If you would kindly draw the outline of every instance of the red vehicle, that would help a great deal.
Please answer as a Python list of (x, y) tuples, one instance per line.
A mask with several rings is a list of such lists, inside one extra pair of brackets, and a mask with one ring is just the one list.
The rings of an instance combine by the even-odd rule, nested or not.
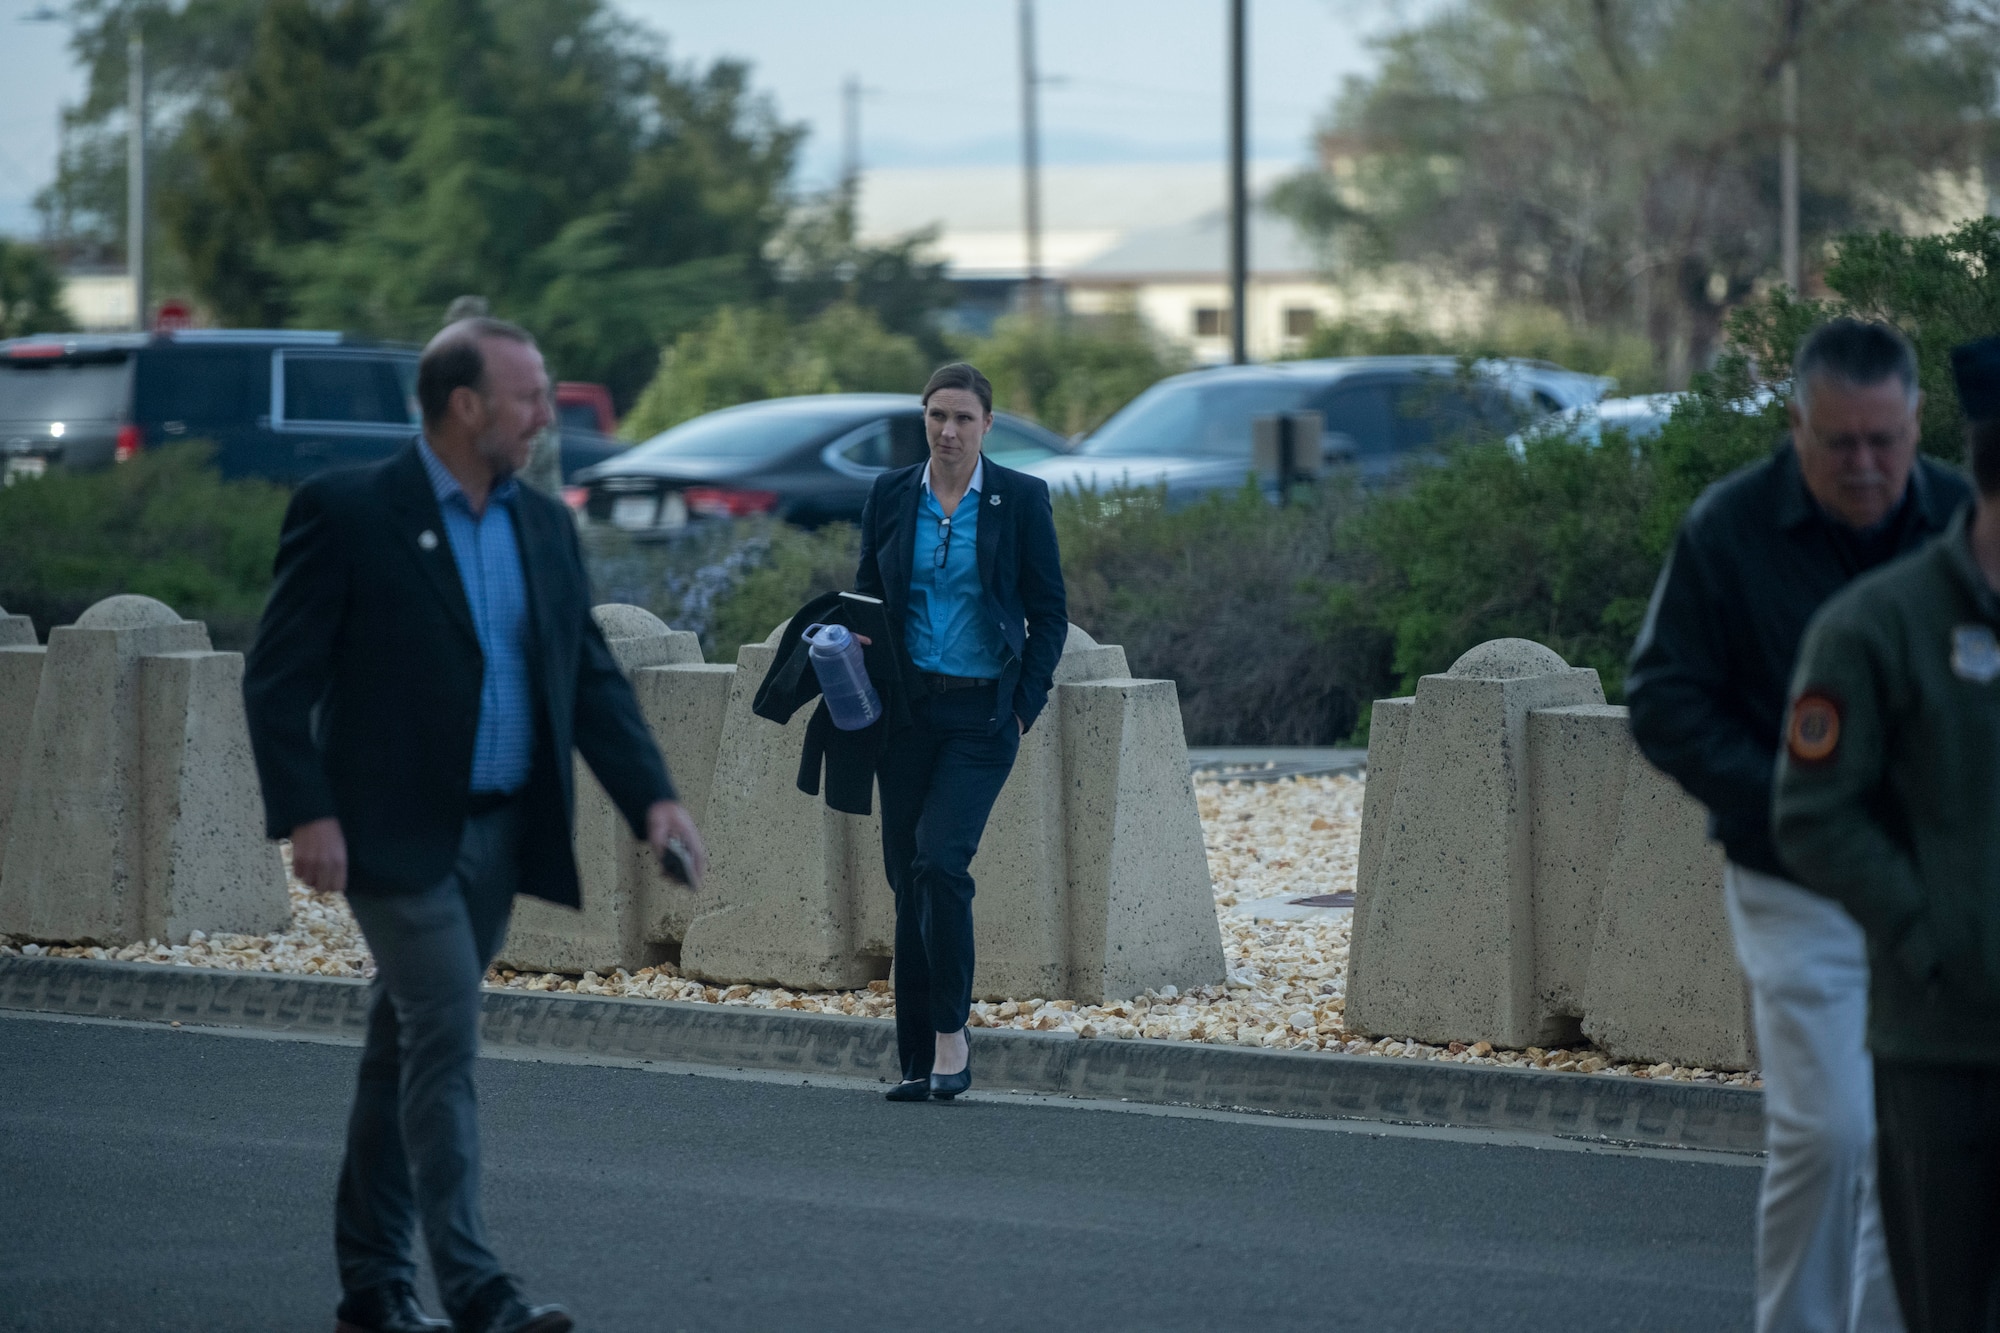
[(564, 428), (593, 431), (606, 436), (615, 435), (616, 419), (612, 398), (606, 386), (594, 383), (567, 381), (558, 383), (555, 390), (556, 412), (559, 421)]

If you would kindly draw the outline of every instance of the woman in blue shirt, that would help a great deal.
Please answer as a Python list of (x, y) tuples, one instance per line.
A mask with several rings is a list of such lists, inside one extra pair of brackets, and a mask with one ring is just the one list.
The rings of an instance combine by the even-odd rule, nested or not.
[(992, 386), (973, 366), (960, 363), (939, 368), (925, 386), (923, 401), (929, 461), (878, 477), (864, 510), (857, 591), (882, 599), (909, 679), (915, 682), (911, 727), (890, 735), (878, 764), (886, 871), (896, 899), (895, 987), (902, 1082), (887, 1094), (892, 1101), (948, 1100), (969, 1088), (971, 1075), (966, 1032), (974, 967), (971, 861), (1023, 737), (1047, 702), (1069, 623), (1047, 483), (982, 458), (981, 445), (992, 423)]

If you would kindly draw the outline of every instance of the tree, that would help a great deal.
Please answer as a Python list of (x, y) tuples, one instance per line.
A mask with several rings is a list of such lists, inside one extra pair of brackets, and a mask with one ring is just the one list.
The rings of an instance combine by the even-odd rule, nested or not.
[(142, 26), (157, 91), (154, 159), (168, 242), (155, 263), (169, 282), (183, 275), (202, 303), (227, 322), (315, 324), (408, 339), (430, 334), (447, 302), (466, 291), (485, 294), (494, 312), (535, 329), (560, 375), (606, 381), (623, 402), (651, 375), (660, 347), (725, 303), (768, 300), (776, 286), (767, 250), (786, 217), (784, 187), (802, 130), (779, 122), (740, 64), (722, 61), (700, 72), (672, 66), (660, 44), (596, 0), (194, 0), (81, 0), (75, 46), (91, 70), (90, 92), (74, 113), (62, 173), (43, 199), (46, 216), (72, 247), (108, 250), (123, 237), (122, 102), (125, 33)]
[(1419, 262), (1486, 285), (1498, 299), (1549, 305), (1582, 328), (1639, 330), (1651, 341), (1668, 382), (1683, 383), (1717, 346), (1725, 312), (1776, 273), (1778, 232), (1779, 69), (1795, 59), (1801, 92), (1802, 226), (1808, 244), (1859, 227), (1905, 227), (1912, 217), (1940, 216), (1977, 161), (2000, 52), (1990, 0), (1457, 0), (1430, 18), (1383, 39), (1380, 71), (1349, 83), (1328, 120), (1329, 170), (1289, 182), (1280, 202), (1357, 266)]
[(40, 248), (0, 238), (0, 336), (8, 338), (71, 327), (73, 322), (63, 304), (61, 277), (45, 252)]

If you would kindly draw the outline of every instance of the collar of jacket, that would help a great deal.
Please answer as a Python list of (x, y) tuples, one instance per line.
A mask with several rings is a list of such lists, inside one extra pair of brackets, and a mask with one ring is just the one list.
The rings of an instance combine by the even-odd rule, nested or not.
[[(1780, 529), (1790, 531), (1824, 514), (1806, 486), (1793, 441), (1789, 435), (1775, 449), (1772, 461), (1776, 471), (1777, 491), (1775, 517)], [(1954, 512), (1951, 500), (1930, 480), (1929, 469), (1936, 466), (1920, 454), (1914, 462), (1907, 483), (1906, 498), (1921, 517), (1927, 531), (1936, 532), (1950, 522)], [(1905, 501), (1899, 500), (1898, 510)]]
[[(909, 466), (892, 484), (901, 489), (894, 497), (901, 527), (897, 535), (897, 555), (901, 568), (884, 578), (892, 618), (899, 626), (908, 609), (908, 590), (915, 571), (915, 546), (918, 512), (925, 489), (923, 482), (928, 463)], [(983, 506), (977, 525), (977, 559), (982, 589), (990, 598), (1000, 533), (1017, 495), (1015, 472), (982, 457), (980, 465), (983, 490), (978, 493), (978, 503)]]
[(2000, 624), (2000, 600), (1970, 550), (1970, 527), (1977, 504), (1969, 504), (1960, 508), (1939, 540), (1940, 557), (1983, 618), (1993, 624)]

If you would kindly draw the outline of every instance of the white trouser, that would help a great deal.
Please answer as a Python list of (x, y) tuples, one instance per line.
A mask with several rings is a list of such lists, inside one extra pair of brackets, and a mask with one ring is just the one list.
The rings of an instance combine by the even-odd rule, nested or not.
[(1841, 906), (1794, 883), (1729, 863), (1725, 871), (1725, 896), (1737, 953), (1751, 986), (1756, 1039), (1763, 1076), (1768, 1154), (1760, 1197), (1757, 1254), (1757, 1328), (1760, 1333), (1902, 1333), (1889, 1269), (1875, 1184), (1875, 1126), (1871, 1059), (1865, 1045), (1868, 970), (1863, 932)]

